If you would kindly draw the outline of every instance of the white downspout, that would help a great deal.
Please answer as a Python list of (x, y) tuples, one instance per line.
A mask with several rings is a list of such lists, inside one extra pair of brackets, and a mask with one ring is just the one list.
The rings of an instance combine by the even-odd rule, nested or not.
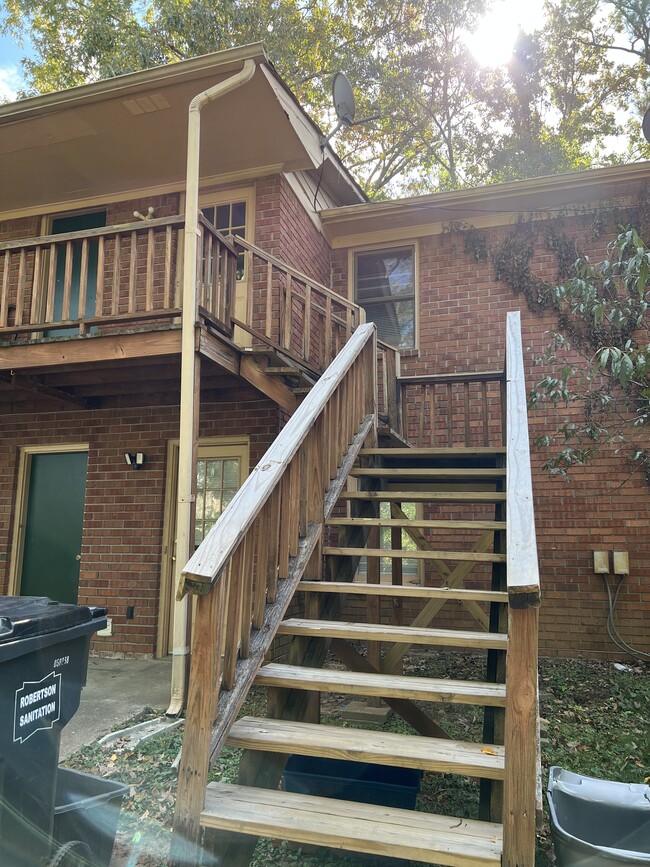
[(181, 573), (193, 550), (193, 532), (192, 523), (196, 453), (198, 403), (195, 392), (197, 385), (195, 330), (197, 319), (197, 263), (199, 228), (200, 119), (203, 106), (247, 83), (255, 73), (256, 65), (254, 59), (247, 59), (240, 72), (196, 95), (189, 105), (184, 248), (182, 294), (181, 374), (177, 522), (177, 542), (174, 581), (178, 590), (173, 612), (173, 645), (171, 699), (167, 714), (177, 716), (181, 713), (186, 695), (188, 675), (191, 607), (187, 595), (182, 596)]

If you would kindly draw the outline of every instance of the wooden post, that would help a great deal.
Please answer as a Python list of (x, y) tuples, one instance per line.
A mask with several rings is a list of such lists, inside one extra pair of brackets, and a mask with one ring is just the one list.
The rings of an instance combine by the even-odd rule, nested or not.
[(535, 863), (537, 748), (538, 607), (519, 609), (511, 607), (509, 617), (509, 645), (507, 653), (505, 762), (503, 825), (504, 843), (502, 867), (529, 867)]

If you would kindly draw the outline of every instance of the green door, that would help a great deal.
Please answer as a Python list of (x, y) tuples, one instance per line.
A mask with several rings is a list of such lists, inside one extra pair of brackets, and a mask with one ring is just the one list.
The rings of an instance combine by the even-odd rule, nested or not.
[(87, 464), (87, 451), (60, 453), (33, 454), (31, 458), (20, 589), (21, 595), (47, 596), (61, 602), (77, 603)]
[[(60, 234), (94, 228), (100, 228), (106, 226), (106, 211), (80, 214), (74, 216), (57, 218), (52, 221), (51, 234)], [(95, 315), (98, 257), (98, 242), (89, 242), (88, 249), (87, 284), (84, 316), (90, 317)], [(72, 265), (69, 315), (71, 319), (78, 319), (78, 311), (81, 274), (82, 243), (75, 243), (72, 250)], [(65, 276), (67, 255), (65, 246), (60, 246), (57, 251), (56, 274), (53, 321), (61, 321), (63, 317), (63, 305)], [(77, 328), (50, 330), (45, 336), (65, 336), (78, 333)]]

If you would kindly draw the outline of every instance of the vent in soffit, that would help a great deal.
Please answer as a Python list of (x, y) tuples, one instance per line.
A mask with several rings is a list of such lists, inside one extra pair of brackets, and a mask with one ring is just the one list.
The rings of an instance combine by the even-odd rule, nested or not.
[(134, 99), (123, 100), (123, 104), (130, 114), (135, 116), (147, 113), (152, 113), (161, 110), (170, 108), (170, 104), (161, 93), (151, 95), (132, 98)]

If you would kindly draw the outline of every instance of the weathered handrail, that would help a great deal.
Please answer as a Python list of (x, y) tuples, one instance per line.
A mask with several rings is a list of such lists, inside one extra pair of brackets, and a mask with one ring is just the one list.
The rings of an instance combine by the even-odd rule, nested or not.
[(506, 414), (507, 512), (507, 587), (509, 596), (507, 669), (506, 680), (505, 761), (503, 822), (504, 839), (502, 865), (508, 867), (534, 863), (537, 795), (539, 724), (538, 695), (538, 619), (540, 596), (540, 585), (536, 546), (527, 416), (527, 406), (519, 311), (508, 313), (506, 339), (506, 368), (507, 390)]
[(186, 565), (178, 593), (191, 592), (198, 596), (193, 632), (191, 668), (184, 743), (180, 767), (171, 859), (173, 865), (196, 863), (200, 812), (203, 807), (208, 772), (261, 664), (302, 575), (310, 570), (313, 578), (319, 573), (324, 522), (331, 512), (360, 448), (368, 436), (375, 437), (377, 418), (375, 378), (376, 345), (374, 324), (360, 326), (299, 407)]
[(412, 443), (421, 447), (488, 447), (502, 444), (504, 426), (503, 410), (505, 405), (504, 392), (505, 376), (503, 371), (480, 371), (462, 373), (409, 376), (399, 376), (398, 380), (403, 418), (402, 424), (405, 437)]
[(237, 246), (247, 251), (251, 259), (253, 278), (250, 282), (249, 314), (252, 333), (260, 332), (281, 348), (318, 372), (324, 371), (360, 323), (365, 322), (365, 313), (361, 307), (248, 241), (238, 236), (229, 236)]

